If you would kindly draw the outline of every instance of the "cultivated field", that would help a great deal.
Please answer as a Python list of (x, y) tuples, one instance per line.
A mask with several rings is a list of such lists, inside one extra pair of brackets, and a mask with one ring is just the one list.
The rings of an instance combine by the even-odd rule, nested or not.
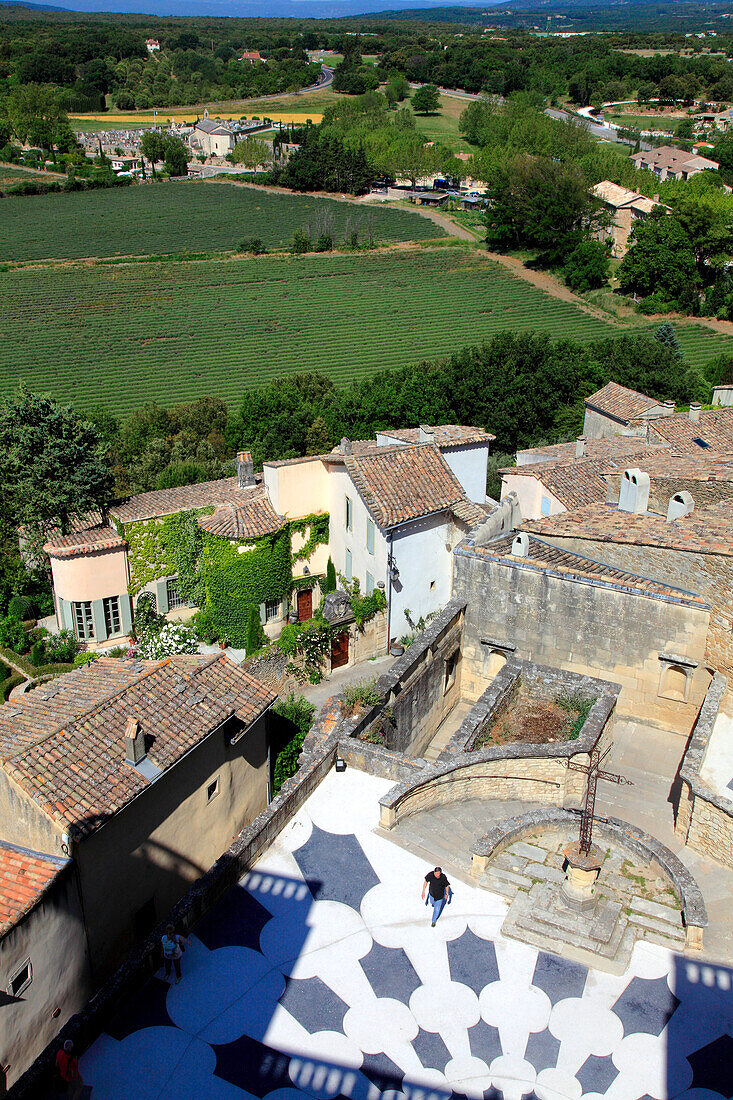
[(335, 242), (341, 242), (356, 228), (361, 238), (383, 243), (443, 237), (444, 230), (413, 212), (373, 207), (364, 208), (330, 199), (278, 193), (227, 183), (181, 181), (107, 190), (28, 197), (10, 197), (4, 200), (0, 225), (0, 260), (26, 261), (46, 258), (67, 259), (217, 251), (235, 249), (243, 238), (260, 237), (268, 248), (284, 247), (291, 243), (294, 232), (310, 223), (316, 236), (327, 222)]
[[(297, 371), (316, 370), (344, 383), (379, 371), (441, 356), (507, 328), (516, 331), (531, 330), (586, 340), (625, 331), (593, 318), (571, 304), (550, 297), (474, 252), (451, 246), (328, 256), (270, 257), (175, 263), (85, 264), (50, 265), (0, 271), (0, 393), (12, 390), (19, 382), (87, 409), (103, 404), (122, 415), (151, 399), (170, 404), (213, 393), (235, 403), (250, 387)], [(697, 326), (679, 326), (677, 331), (689, 361), (700, 362), (722, 351), (733, 352), (733, 340)]]

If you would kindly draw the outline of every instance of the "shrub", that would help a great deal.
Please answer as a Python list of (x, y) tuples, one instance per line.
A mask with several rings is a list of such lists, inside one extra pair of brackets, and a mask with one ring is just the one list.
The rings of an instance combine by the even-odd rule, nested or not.
[(8, 609), (8, 614), (19, 621), (32, 619), (35, 615), (36, 609), (32, 599), (26, 596), (20, 595), (16, 595), (9, 600)]
[(0, 683), (10, 675), (10, 668), (2, 662), (0, 660)]
[(115, 658), (120, 658), (125, 657), (128, 653), (130, 647), (124, 646), (117, 646), (104, 652), (104, 657)]
[[(90, 651), (86, 651), (77, 654), (74, 658), (73, 663), (74, 668), (80, 668), (92, 663), (98, 659), (99, 655), (95, 652)], [(111, 654), (105, 653), (105, 657)]]
[(327, 564), (324, 584), (322, 590), (324, 594), (336, 591), (337, 582), (335, 566), (330, 556), (329, 556)]
[(259, 610), (253, 603), (248, 610), (246, 641), (246, 651), (247, 655), (257, 651), (266, 643), (267, 639), (261, 624)]
[(3, 700), (7, 701), (12, 690), (24, 682), (25, 677), (20, 674), (14, 674), (3, 682), (2, 687)]
[(218, 635), (212, 614), (208, 609), (200, 609), (193, 617), (191, 621), (191, 626), (200, 640), (206, 644), (214, 644), (218, 639)]
[(357, 682), (345, 688), (340, 705), (342, 713), (346, 716), (352, 716), (357, 709), (375, 705), (383, 699), (377, 688), (377, 679), (373, 679)]
[(160, 659), (164, 657), (180, 654), (192, 654), (197, 652), (198, 646), (198, 641), (193, 631), (188, 627), (179, 623), (167, 623), (159, 630), (151, 630), (139, 637), (137, 649), (141, 657), (149, 659)]
[(9, 614), (0, 620), (0, 645), (4, 647), (20, 653), (24, 652), (26, 648), (26, 636), (20, 621)]
[(257, 255), (265, 254), (267, 250), (262, 239), (254, 237), (241, 240), (238, 247), (240, 252), (245, 252)]
[(316, 708), (302, 696), (297, 697), (292, 693), (287, 697), (279, 701), (273, 709), (274, 713), (281, 718), (284, 735), (288, 738), (276, 755), (273, 773), (273, 795), (277, 795), (285, 781), (296, 773), (304, 739), (311, 728)]
[(56, 635), (49, 635), (45, 640), (45, 657), (48, 662), (57, 663), (71, 663), (78, 652), (78, 643), (72, 631), (64, 630)]
[(30, 657), (32, 664), (37, 667), (43, 664), (44, 662), (46, 646), (44, 640), (38, 640), (33, 645), (31, 649)]
[(150, 592), (143, 592), (137, 600), (135, 608), (135, 631), (138, 636), (149, 633), (154, 630), (159, 630), (165, 621), (163, 617), (158, 613), (155, 596)]
[(311, 249), (311, 241), (308, 235), (301, 230), (295, 232), (290, 250), (292, 254), (300, 254), (309, 252)]
[(568, 256), (562, 270), (564, 281), (573, 291), (580, 293), (607, 285), (610, 272), (609, 252), (605, 244), (595, 240), (582, 241)]
[(318, 237), (315, 248), (315, 252), (328, 252), (333, 250), (333, 238), (329, 235), (323, 234)]

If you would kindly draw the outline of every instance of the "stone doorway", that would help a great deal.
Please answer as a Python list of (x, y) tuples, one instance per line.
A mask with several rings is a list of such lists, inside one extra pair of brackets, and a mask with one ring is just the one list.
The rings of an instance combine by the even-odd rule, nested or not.
[(349, 659), (349, 636), (348, 631), (332, 636), (331, 653), (331, 667), (332, 671), (347, 664)]
[(297, 592), (297, 606), (298, 622), (304, 622), (312, 618), (313, 612), (313, 596), (312, 589), (304, 589)]

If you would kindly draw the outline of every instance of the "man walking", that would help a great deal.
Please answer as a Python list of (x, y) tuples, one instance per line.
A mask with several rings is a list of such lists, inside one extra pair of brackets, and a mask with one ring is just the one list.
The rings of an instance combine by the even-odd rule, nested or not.
[(182, 936), (176, 933), (173, 925), (169, 924), (166, 929), (166, 933), (162, 938), (162, 948), (166, 981), (170, 978), (172, 966), (176, 974), (175, 981), (177, 985), (181, 980), (181, 959), (187, 940)]
[(446, 902), (449, 898), (450, 885), (449, 881), (439, 866), (425, 875), (421, 896), (427, 905), (426, 890), (429, 890), (429, 898), (433, 906), (431, 927), (434, 927)]

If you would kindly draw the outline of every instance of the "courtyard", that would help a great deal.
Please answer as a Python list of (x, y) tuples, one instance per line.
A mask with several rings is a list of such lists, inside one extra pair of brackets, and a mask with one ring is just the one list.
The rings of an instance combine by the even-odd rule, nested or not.
[(453, 877), (454, 897), (433, 929), (419, 894), (430, 863), (376, 832), (379, 800), (392, 784), (350, 768), (343, 774), (331, 771), (256, 865), (191, 934), (180, 984), (169, 986), (158, 973), (121, 1011), (81, 1059), (81, 1070), (93, 1100), (186, 1100), (243, 1100), (246, 1096), (272, 1100), (375, 1100), (388, 1093), (390, 1099), (575, 1100), (605, 1096), (609, 1100), (712, 1100), (733, 1095), (733, 995), (729, 968), (680, 955), (651, 943), (637, 943), (625, 973), (616, 976), (501, 936), (508, 905), (500, 896)]

